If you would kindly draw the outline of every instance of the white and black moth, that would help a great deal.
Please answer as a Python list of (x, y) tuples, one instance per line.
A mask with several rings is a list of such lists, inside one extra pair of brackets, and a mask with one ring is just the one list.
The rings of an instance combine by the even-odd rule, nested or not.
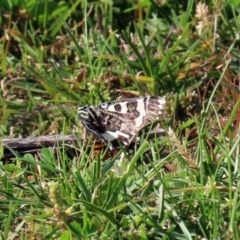
[(118, 140), (125, 145), (129, 145), (137, 135), (139, 131), (143, 129), (148, 125), (163, 118), (164, 117), (165, 99), (157, 96), (152, 97), (134, 98), (119, 101), (104, 103), (100, 105), (96, 106), (86, 106), (78, 108), (79, 119), (85, 128), (96, 137), (100, 139), (106, 143)]

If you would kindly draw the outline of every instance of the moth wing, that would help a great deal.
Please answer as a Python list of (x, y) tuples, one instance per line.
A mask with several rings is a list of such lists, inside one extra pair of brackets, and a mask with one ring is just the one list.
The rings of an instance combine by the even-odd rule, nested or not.
[(101, 111), (101, 123), (106, 129), (105, 135), (104, 137), (110, 141), (117, 139), (121, 140), (125, 145), (129, 145), (136, 136), (139, 131), (154, 121), (159, 119), (163, 115), (163, 111), (165, 106), (165, 100), (160, 97), (147, 97), (145, 98), (136, 98), (124, 100), (120, 102), (115, 102), (105, 103), (99, 106), (99, 110)]

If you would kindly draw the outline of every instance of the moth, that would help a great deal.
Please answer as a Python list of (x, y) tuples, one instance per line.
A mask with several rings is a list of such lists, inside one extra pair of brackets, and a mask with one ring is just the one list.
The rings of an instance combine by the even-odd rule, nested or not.
[(109, 102), (101, 104), (97, 106), (86, 105), (78, 108), (78, 113), (80, 121), (87, 131), (94, 135), (95, 137), (101, 139), (104, 143), (113, 142), (115, 139), (121, 142), (125, 145), (129, 145), (142, 129), (151, 124), (164, 118), (165, 100), (164, 98), (157, 96), (153, 96), (151, 97), (136, 98), (126, 99), (121, 101)]

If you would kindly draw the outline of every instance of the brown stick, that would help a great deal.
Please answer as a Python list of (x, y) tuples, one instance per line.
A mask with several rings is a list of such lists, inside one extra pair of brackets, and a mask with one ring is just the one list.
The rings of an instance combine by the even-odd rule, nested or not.
[(77, 139), (81, 139), (75, 136), (71, 135), (63, 135), (59, 134), (61, 135), (53, 135), (34, 137), (30, 137), (19, 139), (21, 138), (16, 138), (10, 139), (7, 138), (0, 140), (1, 141), (4, 148), (12, 148), (16, 149), (20, 148), (27, 148), (31, 149), (37, 147), (35, 148), (44, 147), (49, 147), (56, 146), (64, 144), (71, 144), (77, 141)]

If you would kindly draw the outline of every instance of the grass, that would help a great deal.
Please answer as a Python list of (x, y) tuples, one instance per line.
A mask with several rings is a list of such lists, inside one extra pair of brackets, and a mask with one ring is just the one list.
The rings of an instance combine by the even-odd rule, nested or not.
[(29, 5), (10, 1), (2, 6), (1, 31), (3, 36), (1, 42), (0, 137), (5, 138), (19, 138), (72, 133), (81, 135), (82, 129), (76, 116), (78, 106), (99, 104), (103, 102), (132, 97), (155, 95), (164, 96), (166, 100), (166, 115), (161, 127), (165, 129), (166, 136), (148, 142), (143, 136), (131, 155), (124, 146), (115, 154), (109, 156), (108, 146), (97, 154), (93, 147), (95, 141), (91, 136), (85, 146), (80, 139), (74, 146), (65, 145), (52, 148), (43, 148), (34, 154), (28, 153), (22, 154), (10, 148), (13, 157), (7, 159), (1, 142), (0, 147), (1, 164), (0, 171), (0, 235), (1, 239), (205, 239), (239, 239), (239, 170), (240, 142), (239, 113), (240, 109), (239, 66), (239, 41), (237, 37), (240, 28), (238, 19), (239, 7), (234, 1), (222, 2), (210, 1), (208, 5), (202, 5), (189, 1), (187, 5), (167, 2), (163, 4), (151, 1), (119, 3), (77, 1), (73, 4), (67, 1), (61, 3), (42, 1), (37, 4), (32, 0)]

